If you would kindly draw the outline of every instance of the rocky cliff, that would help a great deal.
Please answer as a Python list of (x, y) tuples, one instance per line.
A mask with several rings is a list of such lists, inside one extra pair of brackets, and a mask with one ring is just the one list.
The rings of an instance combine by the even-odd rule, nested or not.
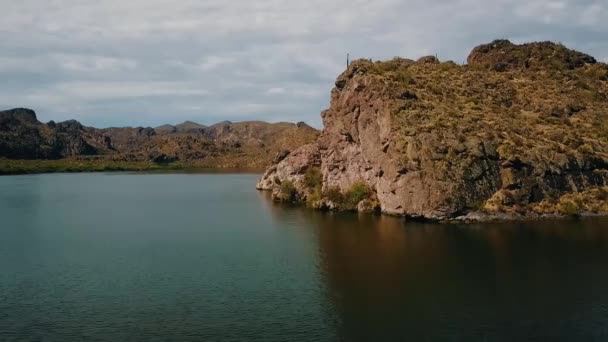
[(46, 124), (37, 120), (35, 111), (19, 108), (0, 112), (0, 157), (11, 159), (50, 159), (77, 158), (98, 159), (115, 161), (167, 163), (177, 161), (198, 164), (208, 167), (265, 167), (271, 164), (274, 156), (284, 149), (295, 149), (305, 144), (313, 142), (319, 134), (317, 130), (305, 124), (252, 122), (223, 122), (209, 127), (192, 122), (187, 122), (175, 126), (165, 125), (157, 128), (129, 127), (99, 129), (85, 126), (74, 120), (57, 123), (52, 121)]
[(316, 142), (280, 156), (259, 182), (258, 189), (272, 191), (276, 200), (305, 202), (316, 208), (337, 209), (379, 210), (385, 213), (423, 219), (444, 220), (482, 215), (548, 215), (570, 213), (608, 211), (606, 182), (608, 178), (608, 66), (587, 55), (550, 42), (515, 45), (504, 39), (474, 48), (466, 65), (438, 61), (435, 57), (424, 57), (416, 61), (398, 58), (385, 62), (355, 61), (337, 79), (331, 94), (331, 107), (322, 113), (324, 129)]

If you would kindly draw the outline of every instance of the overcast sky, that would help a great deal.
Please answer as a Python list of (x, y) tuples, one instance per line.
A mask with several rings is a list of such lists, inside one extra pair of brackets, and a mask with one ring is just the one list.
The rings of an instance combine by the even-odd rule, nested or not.
[(320, 111), (328, 106), (330, 90), (337, 75), (344, 70), (347, 51), (356, 57), (384, 59), (400, 56), (413, 58), (436, 53), (441, 60), (464, 61), (473, 46), (499, 38), (508, 38), (515, 42), (553, 40), (590, 54), (603, 61), (608, 60), (608, 0), (547, 1), (543, 0), (238, 0), (0, 0), (0, 108), (27, 107), (36, 110), (41, 121), (75, 119), (92, 126), (155, 125), (191, 120), (207, 124), (224, 120), (305, 121), (317, 127), (321, 126)]

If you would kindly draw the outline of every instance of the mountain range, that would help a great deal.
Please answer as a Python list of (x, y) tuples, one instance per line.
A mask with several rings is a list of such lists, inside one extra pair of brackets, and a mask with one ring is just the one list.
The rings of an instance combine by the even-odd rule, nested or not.
[(175, 125), (165, 125), (154, 128), (148, 127), (121, 127), (101, 128), (87, 127), (74, 120), (43, 123), (38, 120), (36, 114), (33, 110), (22, 108), (0, 111), (0, 156), (7, 159), (44, 160), (73, 159), (164, 163), (181, 162), (210, 167), (261, 167), (269, 165), (277, 154), (285, 150), (290, 150), (315, 140), (320, 132), (304, 123), (268, 123), (259, 121), (233, 122), (226, 121), (208, 126), (189, 121)]

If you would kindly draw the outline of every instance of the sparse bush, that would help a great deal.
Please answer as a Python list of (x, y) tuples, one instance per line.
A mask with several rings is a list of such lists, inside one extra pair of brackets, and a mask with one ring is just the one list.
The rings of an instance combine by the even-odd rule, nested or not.
[(405, 70), (409, 64), (413, 62), (397, 57), (393, 59), (388, 61), (377, 62), (372, 65), (370, 69), (371, 72), (378, 75), (382, 75), (391, 72), (397, 72), (400, 70)]
[(344, 197), (339, 188), (337, 187), (331, 187), (325, 190), (323, 194), (323, 197), (325, 197), (332, 202), (339, 204), (343, 203)]
[(599, 138), (600, 140), (604, 140), (604, 141), (608, 140), (608, 121), (602, 121), (599, 125), (599, 133), (601, 134)]
[(291, 180), (286, 180), (281, 183), (280, 188), (281, 193), (283, 197), (284, 198), (290, 201), (296, 200), (295, 199), (297, 194), (297, 190), (295, 186)]
[(566, 201), (559, 204), (558, 208), (560, 212), (561, 213), (567, 215), (575, 215), (579, 213), (580, 209), (578, 205), (573, 201)]
[(310, 207), (314, 207), (315, 203), (321, 200), (322, 198), (322, 193), (320, 188), (316, 188), (313, 192), (307, 195), (306, 200), (308, 206)]
[(402, 84), (412, 84), (413, 78), (411, 74), (405, 69), (401, 69), (397, 70), (396, 74), (395, 72), (395, 77), (398, 82)]
[(448, 61), (440, 64), (439, 69), (442, 71), (448, 71), (454, 68), (458, 67), (458, 65), (452, 61)]
[(355, 208), (359, 202), (370, 197), (372, 192), (368, 185), (362, 181), (354, 182), (350, 188), (344, 195), (344, 203), (347, 208)]
[(579, 146), (578, 150), (583, 153), (590, 154), (592, 154), (594, 151), (593, 147), (589, 144), (586, 144), (586, 143), (580, 146)]
[(598, 191), (597, 199), (601, 201), (605, 201), (608, 200), (608, 187), (602, 187), (600, 188), (599, 189), (599, 193)]
[(515, 157), (517, 153), (517, 150), (514, 145), (509, 142), (507, 142), (502, 144), (497, 148), (497, 151), (500, 158), (505, 160), (510, 159)]
[[(485, 208), (486, 210), (486, 201), (481, 199), (478, 199), (469, 204), (469, 208), (476, 211), (484, 211)], [(497, 203), (496, 206), (496, 210), (500, 211), (503, 210), (503, 206), (502, 203)]]
[(308, 168), (304, 176), (304, 184), (310, 189), (315, 190), (322, 187), (323, 180), (323, 176), (319, 168), (317, 167), (311, 167), (309, 168)]

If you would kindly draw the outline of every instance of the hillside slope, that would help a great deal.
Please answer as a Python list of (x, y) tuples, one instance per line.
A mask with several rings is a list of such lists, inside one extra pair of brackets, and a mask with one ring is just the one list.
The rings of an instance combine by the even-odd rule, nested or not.
[(415, 61), (399, 58), (384, 62), (356, 61), (338, 78), (332, 91), (330, 108), (322, 113), (324, 128), (317, 142), (300, 148), (269, 169), (257, 185), (259, 189), (273, 191), (275, 199), (307, 202), (314, 207), (332, 209), (380, 210), (385, 213), (423, 219), (446, 220), (481, 213), (496, 217), (502, 215), (533, 215), (608, 211), (606, 182), (608, 178), (608, 66), (587, 55), (550, 42), (515, 45), (504, 39), (474, 48), (464, 66), (449, 62), (440, 62), (434, 57), (425, 57)]
[(274, 157), (283, 150), (293, 150), (305, 144), (313, 142), (319, 134), (317, 130), (303, 123), (294, 124), (288, 123), (245, 122), (231, 123), (225, 122), (208, 127), (191, 122), (187, 122), (175, 126), (165, 125), (157, 128), (127, 127), (98, 129), (84, 126), (73, 120), (59, 123), (51, 122), (45, 124), (38, 121), (34, 111), (20, 108), (0, 112), (0, 157), (11, 159), (61, 159), (65, 158), (88, 159), (128, 162), (147, 162), (166, 163), (178, 161), (199, 166), (212, 167), (265, 167), (271, 164)]

